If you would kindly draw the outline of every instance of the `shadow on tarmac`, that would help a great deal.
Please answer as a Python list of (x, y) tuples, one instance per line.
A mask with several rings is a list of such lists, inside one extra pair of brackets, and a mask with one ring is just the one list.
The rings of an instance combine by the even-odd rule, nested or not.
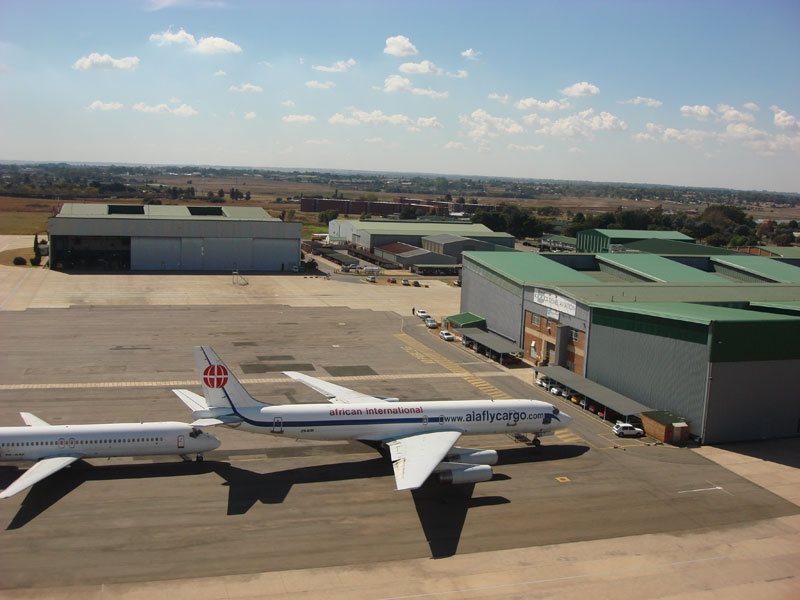
[(589, 446), (573, 444), (558, 444), (558, 445), (534, 447), (530, 446), (498, 450), (498, 466), (510, 464), (533, 463), (554, 461), (575, 458), (584, 454), (590, 450)]
[[(87, 481), (107, 481), (125, 479), (135, 479), (186, 476), (204, 474), (214, 471), (210, 463), (182, 462), (104, 466), (94, 466), (82, 461), (78, 461), (70, 467), (56, 473), (31, 487), (16, 514), (6, 529), (12, 530), (21, 528)], [(6, 487), (21, 474), (21, 470), (11, 468), (0, 470), (0, 486)]]

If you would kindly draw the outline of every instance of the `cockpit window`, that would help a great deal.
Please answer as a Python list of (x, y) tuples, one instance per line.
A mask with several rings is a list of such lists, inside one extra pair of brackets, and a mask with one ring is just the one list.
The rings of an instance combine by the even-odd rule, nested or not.
[(553, 409), (552, 414), (554, 415), (558, 415), (560, 411), (559, 410), (558, 408), (554, 406)]

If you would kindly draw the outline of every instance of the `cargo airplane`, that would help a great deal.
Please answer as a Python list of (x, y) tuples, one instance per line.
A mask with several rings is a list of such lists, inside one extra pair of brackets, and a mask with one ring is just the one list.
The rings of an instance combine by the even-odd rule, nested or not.
[(195, 426), (177, 422), (129, 423), (71, 425), (51, 425), (30, 413), (22, 412), (21, 417), (27, 426), (11, 427), (0, 427), (0, 462), (37, 461), (0, 494), (0, 498), (9, 498), (80, 459), (89, 458), (124, 457), (150, 455), (179, 455), (185, 457), (195, 452), (198, 460), (202, 460), (202, 453), (218, 448), (220, 443), (216, 437), (203, 432)]
[(308, 386), (326, 397), (331, 404), (268, 405), (254, 399), (210, 347), (194, 347), (193, 352), (204, 395), (200, 396), (188, 390), (173, 390), (192, 411), (196, 426), (223, 425), (242, 430), (300, 439), (325, 440), (358, 440), (389, 451), (398, 490), (415, 489), (421, 486), (433, 472), (444, 483), (474, 483), (491, 479), (498, 456), (496, 451), (454, 446), (462, 434), (526, 433), (534, 435), (534, 443), (538, 445), (538, 437), (570, 425), (572, 419), (549, 403), (529, 399), (410, 402), (401, 402), (397, 399), (372, 396), (296, 372), (284, 372), (287, 376)]

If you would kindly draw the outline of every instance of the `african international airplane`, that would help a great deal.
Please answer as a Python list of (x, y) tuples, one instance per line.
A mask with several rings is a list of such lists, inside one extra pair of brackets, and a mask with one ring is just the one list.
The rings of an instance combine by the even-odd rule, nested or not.
[(421, 486), (432, 473), (437, 473), (440, 481), (448, 483), (469, 483), (487, 481), (493, 477), (492, 467), (498, 460), (497, 451), (453, 446), (463, 434), (532, 433), (538, 446), (538, 437), (569, 425), (572, 419), (549, 403), (529, 399), (410, 402), (399, 402), (397, 398), (375, 397), (296, 372), (285, 374), (321, 393), (334, 405), (318, 404), (271, 405), (258, 402), (246, 390), (210, 347), (194, 347), (196, 369), (201, 377), (204, 398), (187, 390), (173, 390), (192, 411), (196, 426), (224, 425), (251, 432), (264, 433), (300, 439), (329, 440), (358, 440), (388, 448), (393, 465), (397, 490), (415, 489)]
[(22, 412), (21, 416), (27, 427), (0, 427), (0, 461), (37, 461), (0, 494), (0, 499), (15, 495), (79, 459), (152, 455), (177, 455), (186, 456), (195, 452), (198, 460), (202, 460), (202, 453), (219, 447), (220, 443), (216, 437), (203, 432), (195, 426), (177, 422), (129, 423), (70, 425), (51, 425), (30, 413)]

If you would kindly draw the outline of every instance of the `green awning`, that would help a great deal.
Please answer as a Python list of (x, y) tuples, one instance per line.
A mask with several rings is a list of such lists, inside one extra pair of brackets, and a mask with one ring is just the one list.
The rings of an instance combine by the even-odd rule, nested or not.
[(447, 321), (457, 328), (466, 327), (486, 327), (486, 322), (485, 318), (479, 316), (468, 312), (466, 312), (446, 317)]

